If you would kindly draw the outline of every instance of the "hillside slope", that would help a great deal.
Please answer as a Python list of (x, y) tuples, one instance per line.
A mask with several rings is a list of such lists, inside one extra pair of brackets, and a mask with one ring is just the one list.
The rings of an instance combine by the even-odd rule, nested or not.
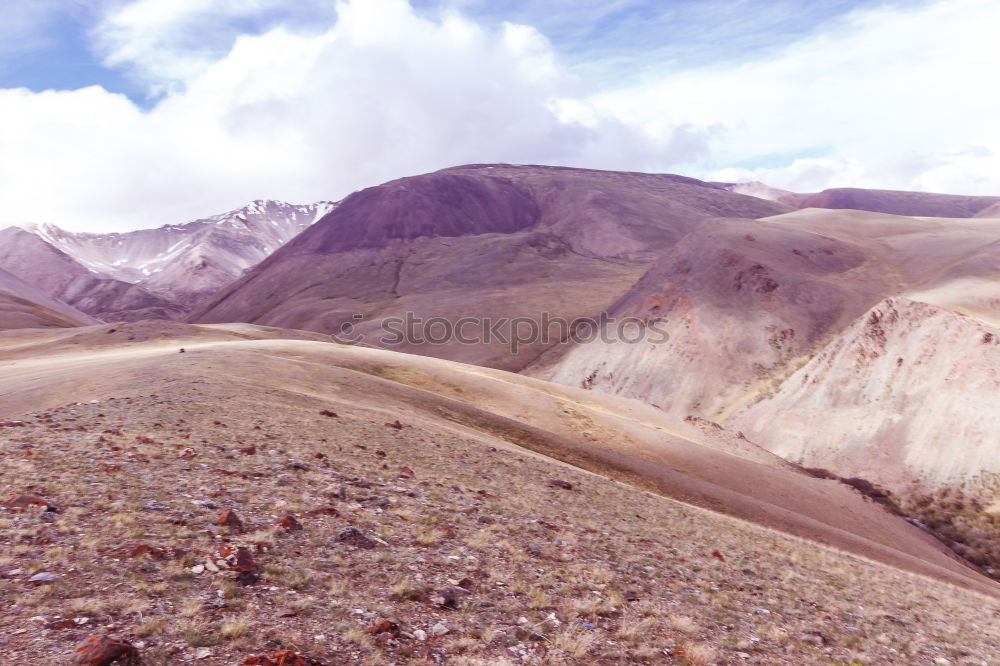
[(0, 230), (0, 267), (48, 295), (100, 319), (111, 320), (144, 318), (153, 314), (171, 318), (181, 317), (183, 311), (177, 305), (138, 286), (94, 272), (66, 253), (54, 247), (35, 234), (15, 227)]
[[(732, 193), (703, 182), (677, 176), (610, 172), (550, 167), (495, 165), (472, 165), (394, 181), (350, 195), (337, 209), (204, 305), (188, 319), (194, 322), (238, 321), (338, 333), (344, 323), (358, 323), (355, 314), (364, 317), (358, 328), (374, 345), (381, 341), (380, 321), (412, 312), (425, 319), (438, 316), (454, 322), (460, 318), (538, 317), (543, 312), (569, 319), (596, 315), (628, 288), (657, 257), (710, 215), (770, 215), (788, 210), (787, 206)], [(433, 344), (414, 339), (393, 349), (515, 370), (523, 367), (552, 343), (528, 344), (513, 354), (503, 341), (480, 344)]]
[(1000, 196), (974, 196), (906, 191), (851, 188), (831, 188), (818, 193), (806, 195), (797, 203), (799, 208), (855, 209), (896, 215), (953, 218), (970, 218), (990, 206), (1000, 203)]
[(898, 492), (912, 487), (983, 486), (993, 492), (1000, 490), (1000, 451), (994, 435), (1000, 427), (1000, 416), (994, 406), (1000, 391), (1000, 331), (957, 313), (899, 297), (883, 301), (860, 318), (791, 377), (773, 395), (739, 413), (731, 422), (754, 438), (766, 439), (772, 452), (806, 466), (836, 470), (839, 475), (866, 478)]
[[(0, 612), (0, 655), (34, 662), (65, 658), (82, 636), (52, 618), (78, 617), (138, 646), (146, 662), (228, 664), (281, 647), (308, 653), (324, 664), (382, 661), (481, 659), (488, 663), (542, 659), (553, 664), (681, 661), (793, 664), (840, 661), (929, 663), (958, 654), (987, 660), (1000, 643), (988, 613), (999, 612), (998, 587), (951, 558), (932, 538), (841, 484), (810, 477), (737, 437), (718, 437), (711, 426), (671, 421), (650, 407), (491, 370), (372, 349), (281, 338), (303, 334), (240, 326), (190, 327), (143, 323), (0, 340), (0, 419), (0, 448), (9, 464), (0, 469), (0, 484), (6, 491), (38, 494), (62, 509), (43, 520), (29, 513), (5, 512), (0, 520), (19, 541), (0, 544), (0, 583), (15, 601)], [(249, 577), (205, 570), (205, 556), (221, 545), (246, 546), (255, 572)], [(641, 488), (745, 517), (748, 522), (644, 492)], [(59, 580), (37, 588), (25, 578), (38, 571), (55, 572)], [(240, 524), (213, 525), (225, 509), (235, 511)], [(761, 524), (810, 537), (794, 538)]]
[[(613, 317), (635, 317), (644, 321), (660, 320), (670, 339), (661, 344), (625, 344), (596, 340), (585, 344), (561, 346), (529, 368), (529, 374), (562, 383), (645, 400), (679, 417), (692, 414), (722, 422), (737, 408), (771, 392), (861, 315), (887, 297), (911, 292), (932, 302), (957, 301), (970, 295), (953, 278), (976, 279), (989, 286), (996, 262), (1000, 221), (983, 219), (972, 220), (901, 217), (868, 212), (810, 209), (758, 220), (713, 220), (701, 226), (666, 254), (641, 280), (608, 310)], [(1000, 317), (1000, 302), (987, 285), (974, 305), (985, 319)]]
[(248, 268), (258, 263), (336, 206), (331, 201), (307, 205), (296, 205), (275, 201), (258, 200), (240, 209), (187, 223), (121, 233), (94, 234), (69, 232), (52, 225), (42, 225), (31, 228), (33, 233), (98, 274), (133, 284), (188, 309), (238, 277)]
[(0, 268), (0, 331), (23, 329), (54, 328), (64, 328), (97, 324), (97, 320), (51, 297)]

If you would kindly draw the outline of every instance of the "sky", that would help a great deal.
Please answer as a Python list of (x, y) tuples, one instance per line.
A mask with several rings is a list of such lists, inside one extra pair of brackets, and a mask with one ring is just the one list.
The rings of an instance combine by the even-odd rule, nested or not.
[(546, 0), (2, 0), (0, 11), (0, 224), (51, 223), (78, 231), (107, 232), (178, 223), (236, 208), (256, 198), (272, 198), (298, 203), (339, 199), (356, 189), (457, 164), (504, 162), (679, 173), (709, 180), (758, 181), (799, 192), (846, 186), (1000, 195), (1000, 48), (995, 35), (1000, 6), (995, 0)]

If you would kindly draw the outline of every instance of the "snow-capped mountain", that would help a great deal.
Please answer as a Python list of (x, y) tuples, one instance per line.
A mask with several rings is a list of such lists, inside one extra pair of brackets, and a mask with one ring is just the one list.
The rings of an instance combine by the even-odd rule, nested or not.
[(136, 285), (185, 308), (189, 308), (238, 277), (337, 206), (331, 201), (299, 206), (278, 201), (258, 200), (243, 208), (188, 223), (122, 233), (95, 234), (70, 232), (53, 225), (38, 225), (27, 228), (54, 247), (71, 256), (94, 273)]
[(0, 230), (0, 268), (15, 276), (50, 298), (55, 299), (95, 317), (111, 321), (150, 318), (181, 318), (186, 311), (171, 301), (134, 284), (93, 271), (66, 253), (34, 234), (16, 227)]

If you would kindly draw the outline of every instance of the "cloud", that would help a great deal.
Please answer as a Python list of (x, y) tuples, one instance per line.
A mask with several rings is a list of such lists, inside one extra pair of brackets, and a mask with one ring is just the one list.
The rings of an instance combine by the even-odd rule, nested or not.
[(145, 107), (98, 87), (37, 93), (21, 89), (0, 90), (0, 194), (5, 204), (0, 223), (51, 222), (82, 230), (120, 230), (182, 221), (233, 208), (260, 196), (302, 202), (333, 198), (393, 178), (469, 162), (539, 163), (614, 169), (673, 171), (719, 180), (758, 180), (800, 192), (847, 185), (1000, 194), (1000, 126), (995, 121), (1000, 89), (992, 83), (1000, 66), (992, 26), (1000, 24), (1000, 6), (989, 0), (954, 0), (853, 12), (798, 40), (733, 64), (670, 69), (651, 61), (641, 84), (581, 79), (543, 33), (530, 25), (476, 21), (456, 10), (416, 10), (405, 0), (304, 0), (294, 6), (275, 0), (103, 0), (105, 12), (92, 33), (105, 62), (133, 73), (154, 96)]
[(33, 51), (51, 44), (53, 39), (48, 30), (62, 8), (60, 0), (5, 0), (3, 8), (3, 18), (0, 22), (0, 72), (3, 65), (2, 59), (11, 55)]
[(691, 69), (628, 88), (601, 92), (586, 101), (594, 117), (617, 119), (659, 137), (685, 120), (697, 128), (711, 128), (710, 160), (701, 166), (702, 176), (759, 179), (781, 187), (813, 189), (836, 185), (847, 185), (1000, 194), (1000, 126), (995, 119), (1000, 106), (1000, 88), (993, 83), (1000, 68), (1000, 49), (996, 48), (995, 26), (1000, 24), (1000, 5), (990, 0), (948, 0), (916, 7), (894, 7), (854, 12), (822, 31), (773, 53), (731, 67)]
[(278, 25), (258, 35), (237, 35), (224, 54), (215, 58), (187, 52), (173, 36), (199, 17), (244, 11), (225, 1), (177, 0), (177, 4), (143, 1), (117, 8), (99, 31), (117, 30), (108, 59), (140, 70), (152, 88), (169, 82), (167, 93), (148, 110), (100, 88), (40, 93), (0, 89), (0, 152), (9, 157), (0, 162), (0, 196), (5, 202), (6, 223), (49, 221), (79, 230), (125, 229), (181, 221), (231, 208), (261, 196), (301, 202), (340, 197), (355, 189), (398, 177), (463, 163), (497, 161), (556, 163), (589, 166), (658, 168), (689, 159), (703, 148), (697, 133), (686, 128), (654, 140), (612, 117), (585, 124), (557, 114), (558, 101), (586, 93), (583, 83), (567, 74), (548, 40), (532, 27), (510, 24), (489, 30), (453, 12), (433, 18), (418, 15), (405, 0), (354, 0), (337, 4), (337, 21), (323, 32)]

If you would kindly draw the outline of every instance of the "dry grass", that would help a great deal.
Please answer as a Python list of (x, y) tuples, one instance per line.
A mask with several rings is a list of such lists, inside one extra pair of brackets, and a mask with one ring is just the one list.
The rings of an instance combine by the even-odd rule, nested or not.
[[(388, 415), (335, 404), (340, 419), (325, 419), (301, 396), (263, 414), (253, 390), (194, 385), (175, 387), (170, 397), (141, 396), (50, 410), (31, 417), (24, 428), (0, 429), (0, 491), (38, 493), (63, 507), (51, 523), (34, 513), (0, 513), (0, 662), (64, 663), (82, 632), (41, 628), (35, 617), (76, 617), (140, 644), (148, 664), (186, 663), (201, 648), (212, 652), (201, 664), (234, 664), (249, 653), (289, 646), (327, 663), (425, 663), (490, 664), (688, 663), (693, 664), (931, 663), (940, 658), (957, 663), (987, 663), (999, 653), (998, 601), (643, 492), (503, 447), (494, 450), (450, 432), (414, 427), (386, 429)], [(255, 557), (264, 572), (257, 585), (241, 586), (230, 573), (192, 573), (207, 552), (224, 543), (268, 543)], [(181, 560), (127, 557), (121, 548), (134, 542), (191, 551)], [(243, 535), (216, 536), (209, 528), (224, 509), (236, 510), (248, 529)], [(339, 543), (336, 534), (349, 525), (385, 542), (368, 551)], [(426, 594), (463, 582), (471, 592), (457, 595), (455, 608), (439, 608)], [(387, 643), (366, 630), (381, 617), (399, 623), (402, 633)], [(273, 529), (274, 516), (298, 512), (303, 531)], [(30, 573), (48, 570), (61, 576), (59, 583), (35, 587), (25, 581)], [(572, 492), (549, 487), (551, 477), (572, 481)], [(195, 458), (179, 457), (182, 445), (196, 448)], [(255, 456), (235, 452), (250, 443), (258, 447)], [(444, 637), (431, 632), (440, 621), (450, 628)], [(415, 479), (399, 477), (403, 465), (416, 471)], [(331, 506), (340, 514), (303, 512)], [(725, 563), (710, 556), (715, 549), (725, 553)]]

